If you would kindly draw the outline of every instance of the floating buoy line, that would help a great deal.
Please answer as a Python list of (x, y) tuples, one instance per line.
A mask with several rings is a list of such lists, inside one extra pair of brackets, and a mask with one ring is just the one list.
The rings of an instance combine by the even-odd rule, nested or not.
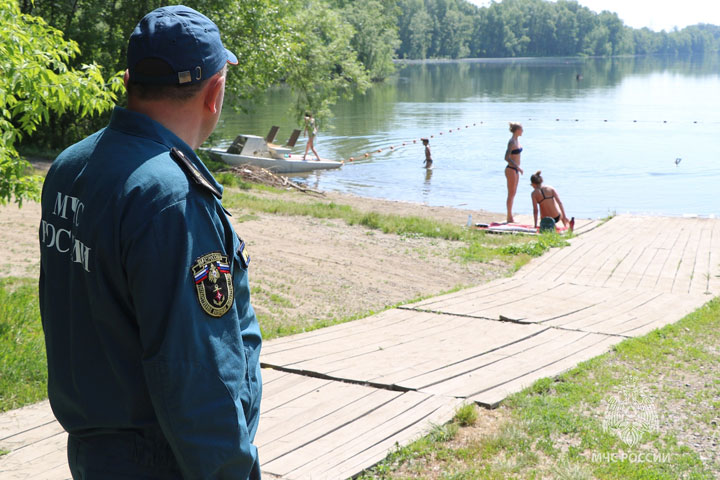
[[(349, 157), (344, 161), (347, 163), (363, 163), (372, 156), (381, 153), (386, 150), (393, 151), (414, 144), (422, 144), (421, 139), (426, 138), (430, 139), (442, 136), (445, 134), (451, 134), (474, 127), (486, 125), (489, 123), (481, 121), (466, 125), (439, 131), (435, 134), (428, 135), (408, 140), (381, 148), (374, 149), (358, 155)], [(550, 120), (533, 118), (529, 118), (525, 121), (532, 122), (565, 122), (569, 123), (584, 122), (610, 123), (655, 124), (700, 124), (705, 125), (720, 124), (720, 121), (711, 122), (694, 120), (692, 121), (674, 122), (666, 120), (645, 120), (639, 119), (616, 121), (606, 119), (598, 120), (585, 120), (577, 118), (558, 118)], [(676, 161), (676, 166), (679, 162), (680, 161)]]

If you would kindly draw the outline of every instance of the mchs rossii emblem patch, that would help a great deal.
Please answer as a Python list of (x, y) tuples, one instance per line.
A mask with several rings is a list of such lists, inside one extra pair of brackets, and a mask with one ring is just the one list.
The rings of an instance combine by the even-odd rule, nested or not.
[(202, 308), (206, 313), (214, 317), (221, 317), (231, 308), (234, 296), (232, 279), (228, 257), (219, 252), (212, 252), (198, 258), (192, 266), (192, 273), (199, 301)]

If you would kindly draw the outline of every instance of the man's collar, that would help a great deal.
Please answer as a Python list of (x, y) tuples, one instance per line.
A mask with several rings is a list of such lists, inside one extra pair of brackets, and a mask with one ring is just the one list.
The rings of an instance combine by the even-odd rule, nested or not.
[(217, 189), (222, 194), (223, 190), (223, 186), (218, 183), (202, 161), (197, 156), (191, 147), (171, 131), (161, 124), (144, 114), (124, 108), (116, 106), (113, 111), (108, 128), (120, 131), (126, 134), (144, 138), (156, 142), (165, 146), (169, 152), (172, 148), (176, 148), (182, 152), (192, 163), (207, 181)]

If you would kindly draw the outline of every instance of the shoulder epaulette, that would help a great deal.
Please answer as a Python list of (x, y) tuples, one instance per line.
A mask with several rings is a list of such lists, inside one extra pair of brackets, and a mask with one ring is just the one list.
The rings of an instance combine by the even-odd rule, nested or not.
[(206, 179), (193, 163), (185, 156), (183, 152), (173, 146), (170, 152), (171, 156), (192, 180), (197, 184), (210, 192), (219, 199), (221, 199), (222, 195), (220, 191)]

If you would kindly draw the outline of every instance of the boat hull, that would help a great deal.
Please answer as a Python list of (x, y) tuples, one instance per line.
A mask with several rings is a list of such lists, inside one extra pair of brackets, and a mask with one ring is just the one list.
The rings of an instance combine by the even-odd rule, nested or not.
[(247, 164), (265, 168), (276, 173), (296, 173), (307, 172), (320, 169), (332, 169), (341, 167), (343, 162), (321, 159), (320, 161), (311, 159), (303, 161), (299, 155), (297, 158), (274, 158), (250, 156), (239, 154), (232, 154), (220, 149), (212, 148), (207, 151), (213, 159), (222, 161), (230, 165), (245, 165)]

